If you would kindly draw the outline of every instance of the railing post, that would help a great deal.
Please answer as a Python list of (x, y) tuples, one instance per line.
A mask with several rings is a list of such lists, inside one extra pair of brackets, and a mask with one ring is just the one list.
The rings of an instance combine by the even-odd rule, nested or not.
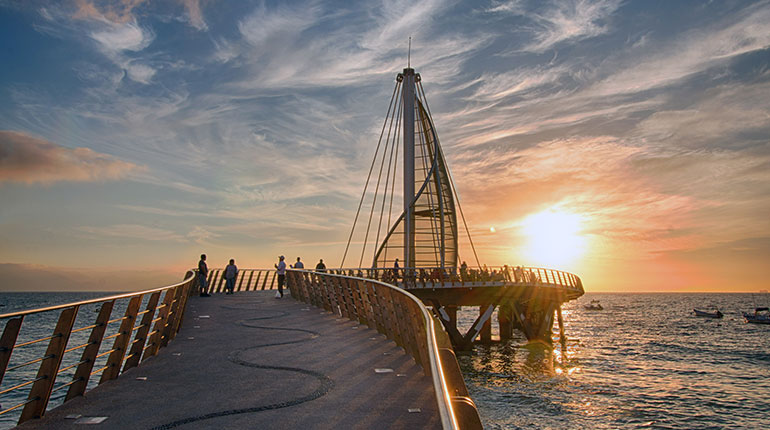
[(130, 368), (135, 367), (139, 364), (146, 344), (148, 334), (152, 324), (160, 296), (160, 292), (154, 292), (149, 299), (146, 308), (146, 312), (143, 316), (141, 323), (141, 327), (138, 329), (133, 343), (129, 352), (129, 357), (126, 361), (123, 368), (123, 372)]
[(174, 298), (167, 323), (164, 329), (163, 336), (161, 340), (161, 347), (167, 346), (170, 340), (172, 340), (176, 335), (184, 309), (184, 303), (182, 298), (183, 294), (184, 286), (179, 286), (173, 289), (174, 294)]
[(216, 291), (214, 292), (218, 293), (221, 293), (223, 289), (223, 286), (225, 283), (224, 269), (221, 273), (221, 275), (218, 283), (217, 284)]
[(79, 307), (78, 305), (62, 310), (45, 354), (45, 358), (41, 363), (37, 375), (37, 381), (33, 384), (28, 397), (29, 402), (24, 407), (18, 424), (20, 424), (30, 419), (41, 417), (45, 412), (59, 369)]
[(131, 298), (125, 312), (124, 318), (121, 322), (119, 330), (119, 334), (115, 339), (112, 352), (109, 356), (106, 364), (107, 367), (102, 374), (99, 383), (99, 385), (109, 380), (117, 378), (123, 365), (122, 361), (126, 353), (127, 347), (132, 335), (136, 317), (141, 303), (142, 295)]
[(360, 292), (362, 305), (365, 319), (366, 319), (366, 325), (370, 328), (376, 329), (375, 319), (372, 310), (371, 295), (371, 291), (372, 287), (370, 282), (365, 280), (358, 280), (358, 288)]
[(0, 340), (0, 384), (2, 381), (12, 354), (23, 320), (23, 316), (15, 318), (13, 318), (7, 321), (7, 322)]
[(333, 313), (336, 313), (336, 306), (335, 293), (332, 287), (331, 282), (334, 277), (322, 274), (316, 276), (316, 284), (319, 291), (322, 295), (324, 300), (326, 310)]
[(77, 368), (73, 378), (74, 383), (69, 388), (65, 400), (65, 402), (84, 393), (90, 380), (91, 372), (95, 364), (97, 354), (100, 348), (115, 301), (103, 302), (88, 341), (88, 345), (84, 350), (82, 354), (81, 361)]
[(368, 325), (367, 317), (367, 313), (365, 308), (363, 296), (364, 294), (361, 287), (361, 280), (351, 280), (349, 283), (350, 288), (352, 293), (356, 308), (356, 314), (359, 324)]
[(214, 293), (215, 284), (216, 284), (223, 272), (222, 270), (215, 270), (211, 282), (208, 283), (207, 292), (207, 293), (211, 294)]
[[(262, 272), (263, 271), (256, 271), (257, 275), (256, 279), (255, 279), (253, 287), (253, 291), (257, 291), (259, 286), (259, 282)], [(247, 290), (248, 292), (251, 287), (251, 285), (248, 286)]]
[(143, 362), (150, 357), (156, 355), (160, 347), (162, 332), (169, 314), (173, 296), (170, 290), (167, 290), (164, 298), (162, 307), (158, 313), (158, 321), (156, 321), (153, 331), (153, 333), (149, 339), (150, 343), (141, 360)]

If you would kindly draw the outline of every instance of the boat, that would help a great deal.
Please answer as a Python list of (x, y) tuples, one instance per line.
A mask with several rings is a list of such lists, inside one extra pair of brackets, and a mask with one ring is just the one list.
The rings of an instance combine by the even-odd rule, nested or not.
[(770, 324), (770, 308), (766, 307), (756, 307), (753, 314), (743, 312), (744, 321), (747, 323), (764, 324)]
[(591, 300), (591, 301), (588, 305), (584, 305), (585, 310), (603, 310), (602, 306), (598, 300)]
[(694, 315), (698, 317), (703, 317), (719, 319), (717, 318), (723, 318), (723, 314), (717, 309), (713, 312), (706, 311), (695, 309), (693, 309)]

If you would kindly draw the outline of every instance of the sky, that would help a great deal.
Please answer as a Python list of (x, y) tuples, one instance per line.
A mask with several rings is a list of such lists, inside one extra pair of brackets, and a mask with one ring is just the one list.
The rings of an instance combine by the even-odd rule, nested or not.
[[(206, 252), (210, 267), (222, 267), (233, 257), (241, 268), (271, 267), (279, 254), (314, 265), (322, 257), (330, 267), (340, 263), (398, 72), (405, 68), (411, 36), (411, 65), (420, 73), (436, 127), (481, 263), (536, 266), (570, 271), (581, 277), (587, 291), (747, 292), (770, 287), (770, 1), (521, 1), (224, 1), (220, 0), (0, 1), (0, 290), (61, 289), (139, 289), (177, 280)], [(472, 265), (468, 246), (459, 252)]]

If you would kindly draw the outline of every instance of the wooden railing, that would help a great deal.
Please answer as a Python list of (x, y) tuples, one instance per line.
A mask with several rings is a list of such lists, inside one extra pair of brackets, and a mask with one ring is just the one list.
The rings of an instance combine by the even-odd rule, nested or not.
[[(19, 415), (18, 424), (42, 416), (50, 405), (55, 406), (80, 395), (97, 385), (116, 378), (123, 372), (138, 365), (147, 358), (155, 355), (174, 338), (181, 324), (188, 296), (197, 285), (194, 271), (189, 271), (181, 283), (160, 288), (32, 310), (0, 315), (0, 321), (5, 321), (0, 343), (0, 416)], [(53, 333), (46, 333), (42, 330), (55, 325)], [(95, 381), (94, 375), (99, 375), (99, 381)]]
[(418, 363), (432, 380), (443, 429), (481, 429), (482, 425), (476, 407), (469, 395), (448, 336), (441, 324), (427, 309), (418, 298), (403, 289), (375, 280), (320, 272), (289, 270), (287, 274), (287, 285), (294, 298), (356, 321), (380, 332), (400, 346)]
[(568, 272), (545, 268), (513, 266), (506, 266), (490, 267), (470, 267), (463, 269), (445, 269), (428, 267), (414, 268), (383, 268), (361, 269), (357, 268), (327, 269), (328, 273), (369, 278), (395, 285), (408, 289), (417, 288), (434, 288), (468, 286), (479, 286), (505, 284), (561, 289), (569, 296), (574, 295), (581, 296), (584, 292), (582, 282), (578, 276)]
[[(449, 270), (437, 268), (400, 268), (396, 270), (392, 268), (384, 268), (362, 269), (358, 268), (326, 269), (325, 273), (366, 278), (380, 281), (407, 289), (418, 288), (441, 288), (463, 286), (482, 286), (495, 285), (503, 283), (512, 285), (533, 286), (563, 290), (567, 298), (573, 299), (584, 294), (582, 282), (578, 276), (568, 272), (545, 268), (513, 266), (471, 267), (464, 269)], [(240, 269), (235, 282), (235, 291), (271, 290), (277, 288), (277, 278), (275, 269)], [(209, 271), (208, 278), (208, 293), (223, 293), (226, 287), (222, 268), (216, 268)]]
[[(234, 291), (245, 291), (268, 290), (277, 288), (277, 278), (275, 269), (241, 269), (238, 273), (235, 283)], [(208, 293), (222, 293), (225, 289), (224, 269), (220, 268), (214, 268), (209, 271), (207, 279), (208, 289)]]

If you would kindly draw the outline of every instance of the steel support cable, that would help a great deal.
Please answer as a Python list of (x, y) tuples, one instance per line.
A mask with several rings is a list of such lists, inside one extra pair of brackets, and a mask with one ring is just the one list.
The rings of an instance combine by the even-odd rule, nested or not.
[[(448, 177), (453, 194), (465, 228), (472, 251), (478, 267), (481, 267), (481, 265), (471, 237), (463, 211), (461, 206), (459, 197), (448, 165), (445, 165)], [(431, 116), (429, 105), (426, 97), (424, 94), (424, 90), (421, 83), (418, 83), (418, 90), (423, 94), (423, 98), (425, 102), (426, 109)], [(459, 258), (459, 251), (458, 253), (458, 260)]]
[[(388, 216), (387, 222), (388, 226), (392, 225), (392, 210), (395, 186), (397, 175), (398, 162), (393, 164), (393, 180), (391, 183), (390, 198)], [(399, 150), (400, 149), (401, 137), (397, 131), (394, 136), (395, 140), (395, 159), (398, 160)], [(390, 246), (386, 246), (387, 236), (385, 237), (380, 251), (384, 252), (383, 261), (387, 262), (387, 251)], [(399, 109), (397, 114), (396, 129), (398, 131), (401, 124), (401, 105), (399, 105)], [(374, 259), (376, 260), (380, 250), (377, 250)]]
[[(390, 174), (393, 163), (396, 143), (396, 139), (393, 139), (391, 148), (386, 177), (386, 181), (382, 198), (381, 209), (379, 218), (374, 250), (374, 255), (372, 263), (372, 267), (376, 266), (377, 245), (379, 244), (379, 240), (382, 227), (385, 204), (388, 193), (388, 187), (391, 178)], [(386, 142), (390, 142), (390, 138), (391, 128), (389, 128)], [(395, 174), (393, 177), (393, 182), (395, 182)], [(397, 117), (400, 112), (400, 108)]]
[[(398, 163), (396, 162), (393, 167), (393, 174), (394, 180), (391, 184), (391, 189), (389, 206), (388, 217), (388, 225), (391, 225), (392, 215), (393, 200), (395, 192), (394, 192), (397, 175), (397, 171)], [(398, 159), (400, 146), (401, 141), (400, 136), (397, 136), (396, 145), (396, 160)], [(384, 258), (387, 259), (387, 250)]]
[(392, 95), (388, 110), (380, 135), (374, 157), (372, 161), (360, 202), (359, 203), (356, 215), (354, 221), (344, 253), (340, 267), (344, 267), (344, 262), (352, 239), (357, 221), (363, 201), (365, 197), (372, 171), (375, 164), (384, 132), (393, 103), (396, 92), (400, 85), (400, 82), (397, 82)]
[[(361, 268), (362, 266), (363, 259), (368, 241), (368, 237), (371, 227), (372, 220), (376, 205), (382, 176), (382, 172), (384, 165), (385, 159), (387, 156), (388, 145), (386, 140), (385, 148), (383, 150), (382, 158), (375, 189), (372, 200), (372, 204), (369, 217), (366, 231), (364, 239), (358, 267)], [(401, 97), (399, 97), (399, 107)], [(391, 125), (393, 120), (391, 116)], [(376, 249), (376, 243), (375, 245), (375, 251)], [(395, 116), (395, 110), (394, 113)]]
[[(426, 196), (428, 201), (428, 207), (431, 211), (432, 216), (434, 202), (433, 201), (432, 191), (435, 187), (431, 177), (429, 177), (427, 172), (429, 171), (427, 164), (428, 160), (430, 160), (430, 152), (428, 147), (429, 143), (426, 139), (428, 130), (425, 129), (425, 119), (418, 115), (422, 119), (419, 122), (419, 128), (421, 132), (419, 134), (419, 139), (421, 147), (421, 160), (426, 176), (425, 180), (428, 184)], [(431, 244), (434, 250), (434, 259), (439, 260), (439, 256), (440, 250), (437, 250), (436, 235), (436, 223), (435, 217), (431, 216), (430, 219)], [(431, 163), (433, 168), (436, 163), (435, 156)], [(416, 104), (415, 110), (419, 113), (419, 104)], [(429, 169), (435, 173), (437, 173), (435, 169)]]

